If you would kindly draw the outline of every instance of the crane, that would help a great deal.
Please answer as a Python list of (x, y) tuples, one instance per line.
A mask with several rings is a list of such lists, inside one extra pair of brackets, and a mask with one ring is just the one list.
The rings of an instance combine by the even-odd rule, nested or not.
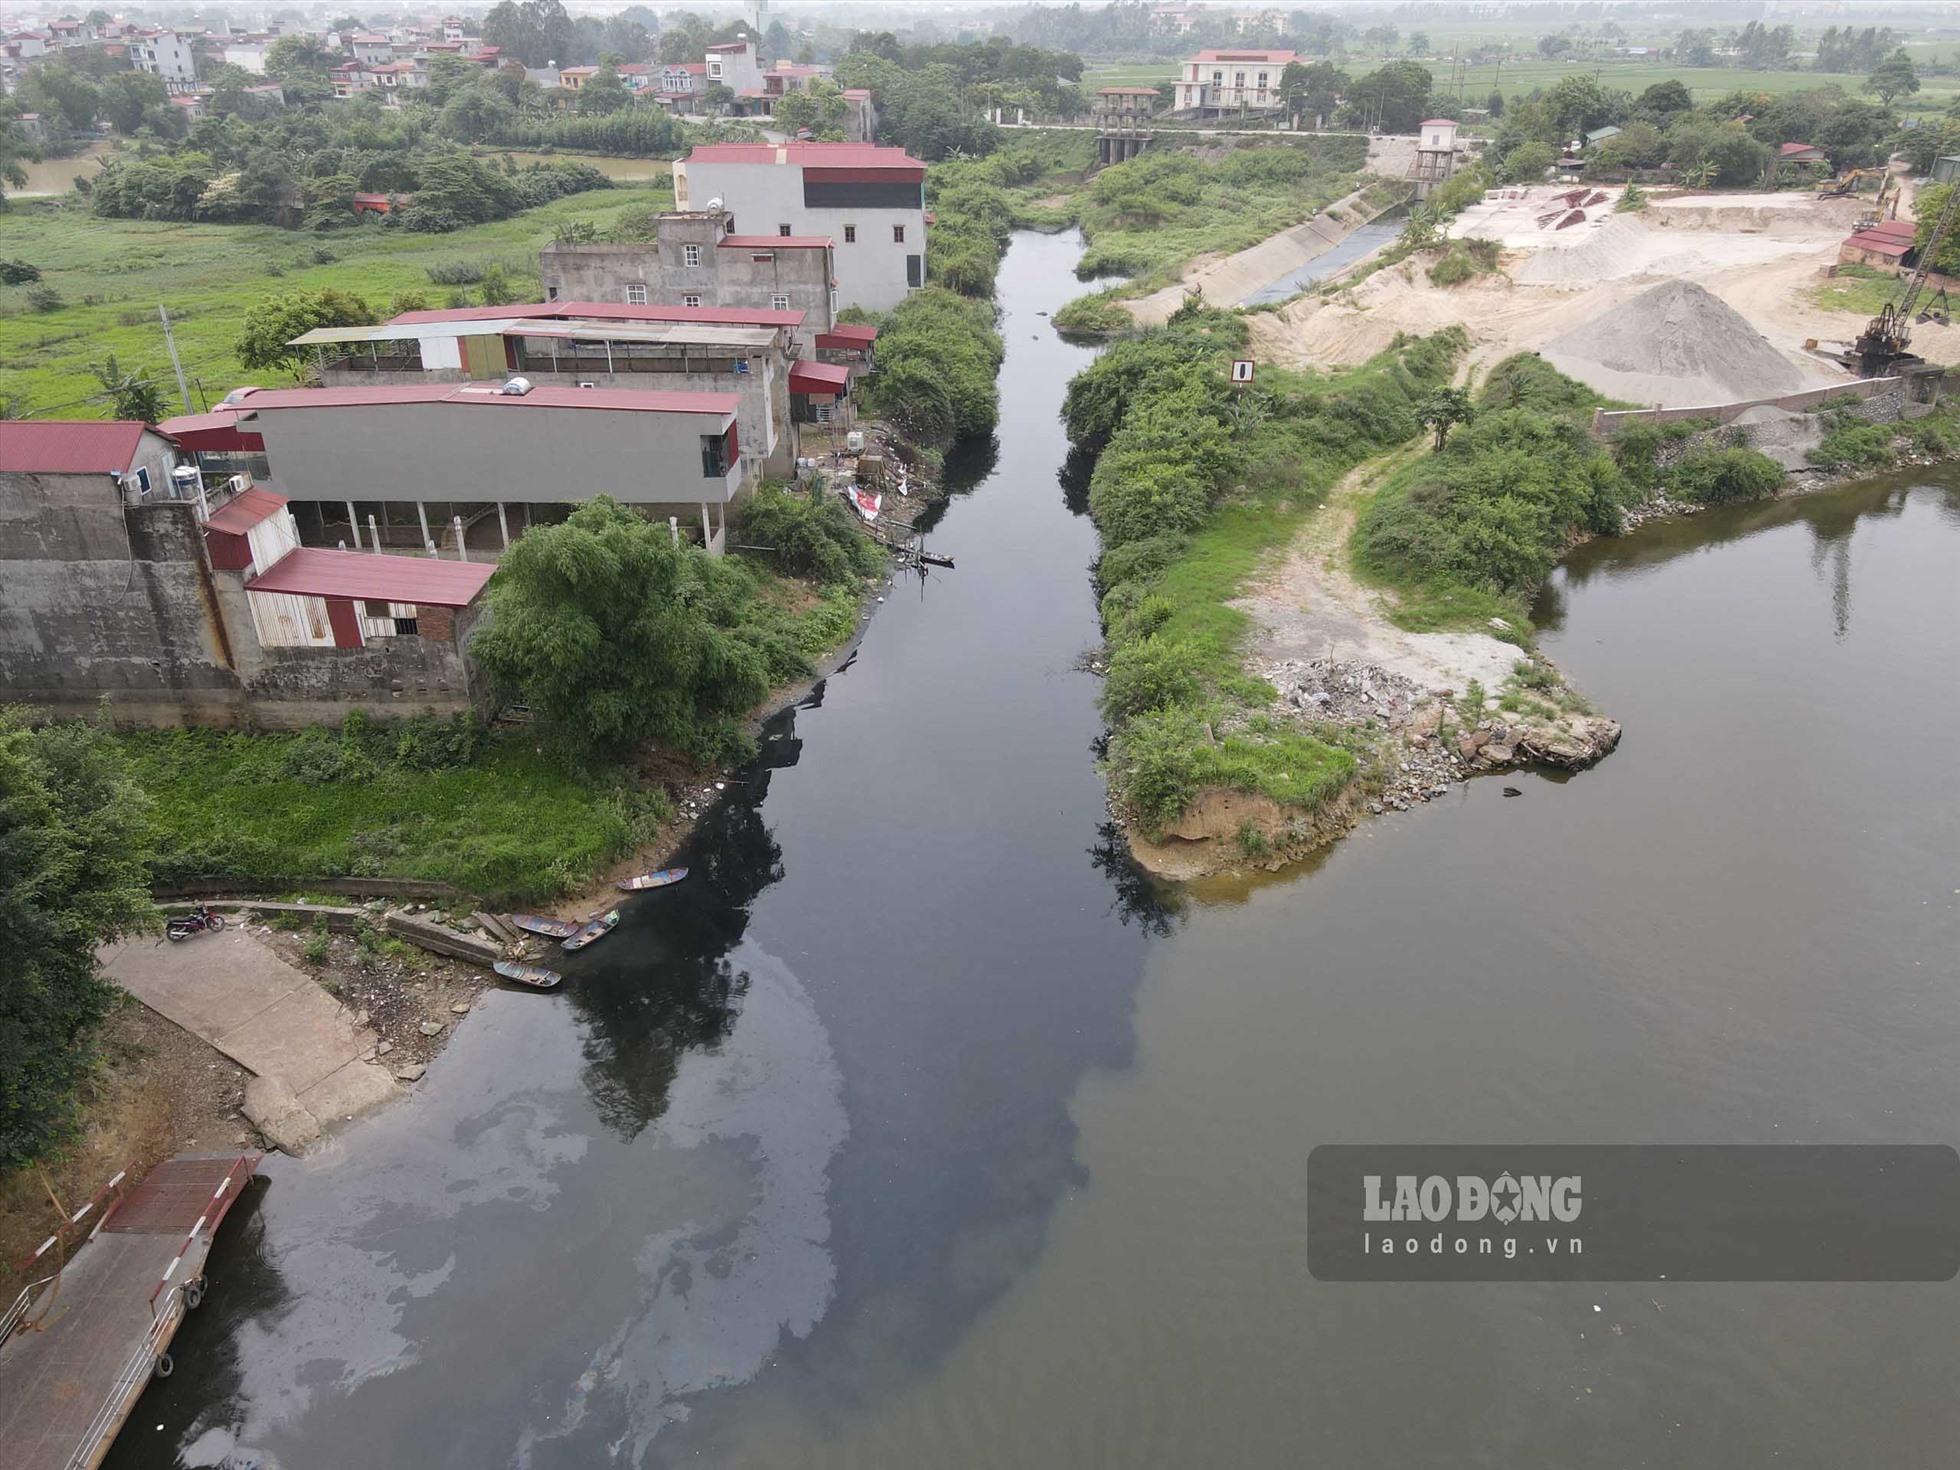
[(1898, 302), (1887, 304), (1852, 345), (1847, 357), (1847, 367), (1855, 357), (1857, 370), (1865, 377), (1883, 376), (1904, 361), (1915, 360), (1909, 350), (1914, 313), (1940, 251), (1960, 211), (1960, 185), (1950, 188), (1936, 223), (1920, 252), (1918, 261)]

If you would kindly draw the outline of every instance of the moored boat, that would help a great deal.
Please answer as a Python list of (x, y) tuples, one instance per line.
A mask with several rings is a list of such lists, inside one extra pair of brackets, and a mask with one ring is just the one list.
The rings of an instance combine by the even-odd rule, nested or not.
[(668, 886), (685, 878), (689, 870), (683, 867), (643, 873), (617, 882), (616, 886), (623, 891), (641, 891)]
[(552, 938), (565, 939), (577, 933), (582, 925), (577, 921), (527, 914), (513, 914), (505, 916), (509, 923), (519, 929)]
[(570, 937), (563, 940), (562, 947), (570, 952), (581, 949), (602, 937), (619, 923), (619, 910), (615, 909), (590, 921)]
[(493, 966), (496, 973), (508, 979), (540, 990), (555, 988), (563, 979), (561, 974), (543, 966), (510, 960), (499, 960)]

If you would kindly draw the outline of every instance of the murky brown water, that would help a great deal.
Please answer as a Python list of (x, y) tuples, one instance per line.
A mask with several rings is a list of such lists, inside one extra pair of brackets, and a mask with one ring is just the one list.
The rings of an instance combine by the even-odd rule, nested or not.
[(998, 458), (983, 454), (935, 534), (961, 570), (894, 590), (855, 663), (774, 730), (764, 763), (702, 830), (689, 883), (642, 901), (553, 997), (504, 995), (460, 1032), (412, 1103), (353, 1129), (316, 1161), (272, 1164), (262, 1204), (229, 1231), (212, 1297), (179, 1339), (177, 1375), (150, 1390), (110, 1465), (449, 1466), (1694, 1466), (1950, 1464), (1959, 1435), (1960, 1292), (1951, 1286), (1334, 1286), (1309, 1280), (1304, 1245), (1305, 1156), (1319, 1142), (1949, 1142), (1960, 1136), (1960, 585), (1960, 476), (1941, 475), (1707, 517), (1582, 550), (1543, 599), (1546, 647), (1629, 732), (1618, 754), (1578, 778), (1480, 781), (1418, 812), (1373, 823), (1303, 869), (1161, 899), (1109, 850), (1092, 763), (1094, 685), (1071, 664), (1095, 633), (1089, 530), (1060, 486), (1059, 390), (1083, 359), (1034, 316), (1073, 294), (1071, 241), (1021, 237), (1001, 273), (1009, 353)]

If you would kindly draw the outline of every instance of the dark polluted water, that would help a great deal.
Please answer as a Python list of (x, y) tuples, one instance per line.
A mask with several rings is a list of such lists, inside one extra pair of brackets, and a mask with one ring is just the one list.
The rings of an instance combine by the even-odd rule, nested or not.
[(228, 1224), (211, 1295), (179, 1338), (178, 1373), (146, 1394), (110, 1466), (1085, 1466), (1923, 1466), (1953, 1461), (1960, 1297), (1950, 1285), (1328, 1285), (1306, 1274), (1305, 1159), (1319, 1142), (1945, 1142), (1960, 1136), (1960, 790), (1950, 773), (1960, 702), (1960, 476), (1905, 478), (1778, 505), (1720, 512), (1581, 549), (1540, 603), (1545, 647), (1629, 731), (1619, 753), (1577, 778), (1478, 781), (1280, 876), (1197, 885), (1174, 913), (1114, 854), (1093, 767), (1094, 683), (1074, 665), (1096, 634), (1079, 466), (1069, 466), (1054, 408), (1087, 352), (1058, 343), (1037, 315), (1074, 295), (1072, 240), (1019, 236), (1006, 261), (1002, 432), (933, 534), (961, 570), (893, 588), (853, 664), (770, 729), (765, 755), (696, 836), (688, 883), (638, 902), (554, 997), (502, 994), (464, 1026), (410, 1103), (351, 1128), (319, 1159), (271, 1162), (256, 1209)]

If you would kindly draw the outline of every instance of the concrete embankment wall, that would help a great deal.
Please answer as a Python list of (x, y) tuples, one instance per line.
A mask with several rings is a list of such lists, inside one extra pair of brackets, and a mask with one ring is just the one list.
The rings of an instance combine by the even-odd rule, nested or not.
[(1310, 219), (1278, 233), (1260, 243), (1209, 264), (1172, 285), (1136, 300), (1122, 303), (1140, 325), (1162, 325), (1182, 304), (1188, 291), (1199, 288), (1209, 304), (1224, 307), (1236, 306), (1254, 293), (1325, 254), (1359, 228), (1406, 201), (1412, 188), (1405, 186), (1389, 190), (1379, 179), (1351, 193)]
[(1753, 407), (1766, 406), (1799, 412), (1830, 402), (1846, 399), (1871, 399), (1895, 392), (1904, 383), (1900, 377), (1881, 377), (1773, 397), (1757, 398), (1722, 404), (1679, 408), (1655, 408), (1619, 411), (1594, 410), (1590, 427), (1595, 435), (1609, 435), (1620, 428), (1638, 424), (1656, 425), (1693, 419), (1711, 419), (1723, 424), (1732, 422)]

